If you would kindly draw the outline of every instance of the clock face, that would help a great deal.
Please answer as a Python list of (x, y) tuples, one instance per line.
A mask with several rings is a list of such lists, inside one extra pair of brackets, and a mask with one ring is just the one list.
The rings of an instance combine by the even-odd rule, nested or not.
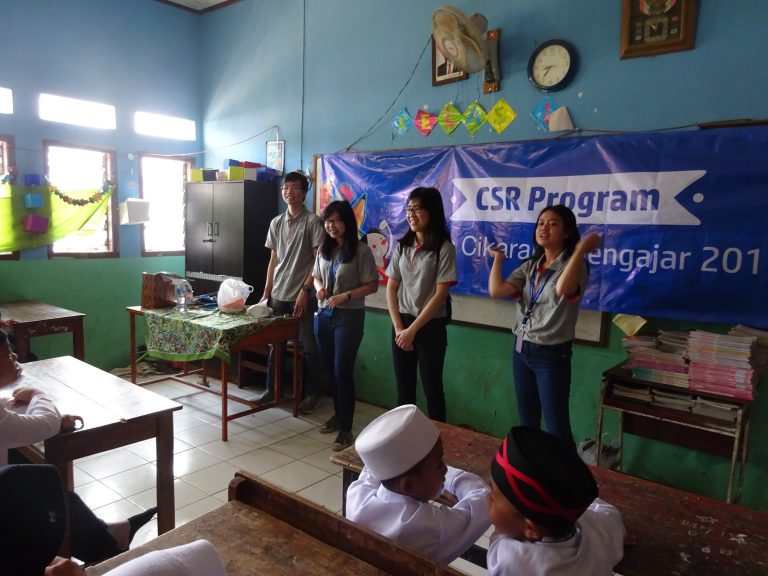
[(572, 46), (565, 41), (555, 40), (543, 44), (532, 54), (528, 68), (529, 80), (538, 88), (543, 91), (551, 91), (558, 90), (566, 86), (572, 79), (576, 64), (576, 53)]

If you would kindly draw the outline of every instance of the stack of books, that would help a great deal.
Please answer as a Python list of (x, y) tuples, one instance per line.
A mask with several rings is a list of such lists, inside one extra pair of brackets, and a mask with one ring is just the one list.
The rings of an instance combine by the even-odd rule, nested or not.
[(742, 399), (752, 400), (759, 377), (757, 365), (761, 360), (758, 351), (758, 337), (753, 335), (718, 334), (700, 330), (691, 332), (689, 340), (689, 350), (690, 364), (689, 373), (691, 390)]
[(685, 388), (689, 388), (687, 357), (687, 332), (678, 332), (662, 331), (658, 336), (625, 338), (622, 342), (629, 355), (628, 365), (632, 370), (633, 378)]

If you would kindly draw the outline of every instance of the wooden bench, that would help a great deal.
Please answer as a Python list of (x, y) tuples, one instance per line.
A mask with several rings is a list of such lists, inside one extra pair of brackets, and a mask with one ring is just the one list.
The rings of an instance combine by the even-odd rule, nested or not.
[[(623, 576), (638, 576), (674, 574), (680, 576), (733, 576), (768, 574), (768, 514), (661, 485), (607, 469), (589, 466), (600, 489), (600, 497), (618, 508), (622, 513), (628, 532), (634, 543), (625, 547), (624, 557), (615, 570)], [(456, 426), (435, 422), (441, 433), (446, 464), (476, 473), (490, 483), (490, 463), (500, 445), (501, 439)], [(331, 461), (343, 467), (344, 501), (347, 487), (359, 474), (363, 466), (354, 446), (332, 456)]]
[(365, 529), (302, 498), (284, 491), (243, 472), (238, 472), (229, 485), (229, 503), (138, 547), (88, 569), (87, 576), (99, 576), (130, 560), (153, 550), (169, 548), (204, 538), (210, 541), (218, 552), (229, 576), (251, 576), (255, 574), (290, 574), (300, 576), (378, 576), (387, 574), (409, 576), (461, 576), (460, 572), (400, 546), (377, 534)]

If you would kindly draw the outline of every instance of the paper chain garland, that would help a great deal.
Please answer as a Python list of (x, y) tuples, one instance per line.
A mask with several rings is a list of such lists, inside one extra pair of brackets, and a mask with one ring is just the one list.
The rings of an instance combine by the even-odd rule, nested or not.
[(51, 185), (51, 191), (65, 203), (76, 206), (83, 206), (100, 202), (104, 197), (110, 193), (111, 189), (111, 182), (108, 181), (103, 184), (101, 189), (88, 198), (74, 198), (63, 193), (55, 187)]

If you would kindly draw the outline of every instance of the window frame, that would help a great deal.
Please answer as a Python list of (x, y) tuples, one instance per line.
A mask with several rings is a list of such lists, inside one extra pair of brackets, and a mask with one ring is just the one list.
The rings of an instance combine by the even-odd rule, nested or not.
[[(0, 152), (3, 156), (3, 165), (7, 171), (9, 167), (15, 166), (15, 139), (13, 135), (7, 134), (0, 134), (0, 142), (2, 142), (2, 146), (0, 146)], [(20, 260), (20, 251), (14, 251), (0, 255), (0, 260)]]
[[(171, 156), (147, 152), (139, 152), (139, 198), (144, 199), (144, 181), (143, 164), (142, 160), (145, 158), (157, 158), (181, 161), (185, 163), (184, 185), (182, 205), (182, 210), (184, 210), (186, 205), (186, 184), (190, 182), (191, 171), (195, 164), (194, 157), (183, 155), (177, 155)], [(147, 257), (170, 256), (184, 256), (186, 252), (186, 248), (179, 251), (147, 251), (145, 247), (144, 230), (145, 225), (141, 223), (141, 257)], [(184, 246), (186, 241), (186, 237), (184, 237)]]
[(106, 213), (107, 218), (108, 234), (110, 241), (110, 249), (102, 252), (54, 252), (52, 243), (48, 245), (48, 259), (61, 257), (81, 259), (106, 258), (120, 258), (119, 243), (119, 229), (117, 175), (117, 155), (115, 150), (107, 148), (46, 139), (43, 143), (43, 159), (45, 166), (45, 176), (49, 175), (48, 152), (50, 147), (64, 147), (103, 153), (107, 159), (107, 166), (105, 167), (106, 179), (111, 182), (113, 188)]

